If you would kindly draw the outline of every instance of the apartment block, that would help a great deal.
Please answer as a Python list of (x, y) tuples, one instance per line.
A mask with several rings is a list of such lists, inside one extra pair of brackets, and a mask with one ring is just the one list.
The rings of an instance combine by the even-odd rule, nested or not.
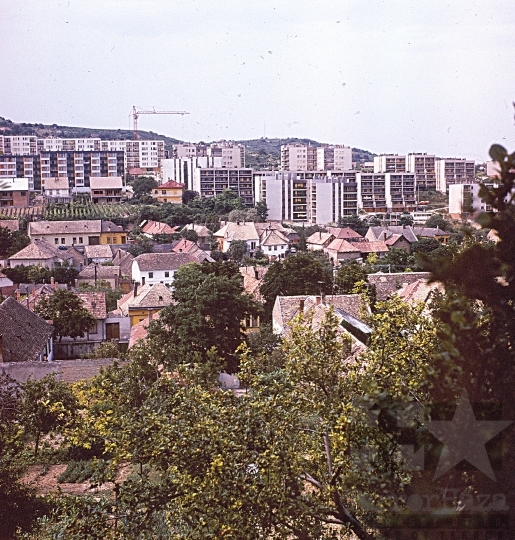
[(317, 170), (322, 171), (341, 171), (352, 170), (352, 151), (351, 147), (340, 145), (324, 145), (316, 149), (317, 155)]
[(479, 196), (480, 185), (476, 183), (472, 184), (453, 184), (448, 186), (449, 200), (449, 214), (470, 214), (480, 212), (492, 211), (492, 208), (483, 201)]
[(309, 145), (293, 144), (281, 145), (281, 154), (280, 169), (284, 171), (313, 171), (317, 170), (317, 148)]
[(443, 193), (447, 193), (450, 185), (457, 184), (471, 184), (476, 182), (475, 175), (475, 161), (463, 158), (446, 158), (444, 159), (436, 160), (436, 189)]
[(164, 141), (148, 141), (142, 140), (130, 141), (125, 141), (126, 155), (126, 166), (129, 172), (133, 169), (142, 169), (146, 172), (154, 172), (156, 173), (160, 171), (161, 163), (165, 156), (165, 145)]
[(402, 155), (394, 154), (383, 154), (374, 157), (374, 173), (399, 173), (406, 172), (406, 156)]
[(67, 178), (69, 186), (76, 193), (90, 193), (90, 178), (95, 177), (124, 177), (125, 156), (123, 151), (103, 152), (91, 151), (61, 152), (41, 152), (39, 156), (41, 172), (41, 183), (44, 188), (46, 178)]
[(161, 171), (162, 181), (165, 182), (173, 181), (184, 185), (186, 190), (194, 190), (193, 180), (195, 170), (202, 168), (222, 168), (222, 159), (218, 157), (199, 156), (201, 157), (189, 157), (166, 159), (162, 160)]
[(406, 172), (415, 173), (417, 186), (419, 190), (436, 190), (436, 169), (435, 171), (436, 156), (432, 155), (427, 155), (427, 153), (409, 153), (406, 157)]
[(0, 136), (0, 154), (21, 155), (33, 155), (37, 154), (37, 136), (28, 136), (24, 135), (22, 136)]
[(41, 188), (40, 162), (39, 155), (16, 155), (8, 154), (6, 155), (0, 155), (0, 179), (12, 177), (28, 179), (29, 190), (40, 190)]
[(201, 197), (214, 197), (220, 195), (224, 189), (229, 189), (238, 195), (243, 201), (246, 206), (254, 206), (254, 198), (252, 168), (227, 168), (223, 167), (201, 168), (200, 167), (193, 170), (193, 190), (199, 193)]
[(201, 157), (220, 158), (220, 166), (231, 168), (245, 168), (245, 147), (243, 145), (228, 141), (222, 141), (217, 143), (213, 143), (209, 145), (203, 144), (194, 144), (190, 143), (173, 145), (173, 158), (181, 159), (182, 158), (194, 158)]
[(285, 171), (273, 172), (254, 172), (256, 202), (265, 201), (269, 210), (268, 215), (270, 220), (284, 221), (297, 221), (323, 224), (336, 222), (340, 216), (358, 214), (358, 195), (355, 171), (335, 173), (331, 171), (325, 172)]

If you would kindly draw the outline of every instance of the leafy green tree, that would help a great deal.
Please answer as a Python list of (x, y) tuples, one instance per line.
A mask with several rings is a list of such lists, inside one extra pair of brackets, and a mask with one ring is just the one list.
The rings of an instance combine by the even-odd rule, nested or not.
[(208, 352), (214, 347), (220, 357), (224, 359), (226, 369), (234, 372), (237, 367), (237, 357), (235, 351), (244, 339), (243, 322), (246, 314), (257, 314), (258, 306), (250, 296), (244, 293), (243, 280), (238, 268), (234, 263), (222, 262), (209, 263), (205, 262), (201, 265), (191, 264), (182, 267), (175, 273), (173, 295), (175, 302), (161, 311), (159, 319), (149, 329), (149, 338), (160, 344), (165, 354), (165, 362), (171, 365), (190, 361), (206, 361)]
[(265, 302), (264, 308), (267, 318), (271, 317), (273, 306), (278, 295), (287, 296), (307, 294), (312, 295), (318, 295), (322, 292), (328, 294), (332, 293), (332, 268), (327, 258), (322, 258), (311, 252), (300, 252), (294, 257), (289, 257), (284, 260), (279, 260), (273, 263), (265, 275), (260, 290)]
[(52, 275), (52, 272), (48, 269), (42, 266), (37, 265), (31, 265), (27, 267), (27, 281), (33, 283), (38, 284), (45, 283), (49, 283)]
[(247, 251), (247, 245), (246, 241), (242, 240), (236, 240), (232, 241), (228, 251), (229, 256), (235, 261), (240, 262), (243, 258)]
[(52, 272), (54, 278), (57, 283), (73, 284), (79, 273), (71, 264), (66, 261), (65, 262), (56, 264)]
[(355, 261), (351, 261), (340, 265), (337, 272), (335, 280), (335, 284), (339, 293), (342, 294), (351, 294), (354, 290), (357, 283), (362, 281), (366, 281), (367, 275), (365, 267), (361, 264)]
[(55, 375), (47, 375), (39, 380), (29, 378), (22, 386), (23, 393), (22, 422), (26, 434), (34, 437), (34, 455), (38, 455), (40, 440), (42, 435), (61, 429), (74, 419), (78, 404), (76, 398), (70, 386), (66, 383), (57, 380)]
[(65, 335), (72, 338), (83, 337), (96, 321), (92, 314), (84, 308), (82, 300), (70, 290), (58, 289), (52, 295), (41, 298), (34, 311), (37, 314), (46, 320), (51, 320), (60, 341)]
[(191, 229), (184, 229), (180, 232), (180, 236), (185, 239), (196, 243), (198, 240), (198, 234), (195, 230)]
[(240, 197), (233, 191), (229, 189), (224, 189), (214, 200), (214, 212), (218, 214), (229, 214), (233, 210), (237, 209), (244, 208), (244, 205)]
[(6, 227), (0, 227), (0, 257), (6, 257), (10, 249), (12, 240), (12, 234), (11, 230)]
[(411, 214), (407, 213), (402, 213), (399, 219), (399, 221), (400, 225), (407, 226), (412, 226), (414, 222), (413, 216)]
[(359, 234), (364, 236), (368, 230), (369, 224), (363, 220), (361, 220), (356, 214), (351, 216), (343, 216), (339, 218), (338, 223), (338, 227), (347, 227), (353, 230)]
[(257, 212), (259, 222), (266, 222), (268, 218), (268, 208), (265, 201), (260, 201), (256, 203), (255, 208)]
[(451, 223), (444, 218), (441, 214), (436, 213), (429, 217), (425, 224), (426, 227), (433, 228), (438, 228), (444, 231), (452, 232), (454, 228)]
[(403, 272), (409, 268), (413, 270), (417, 269), (417, 262), (414, 256), (402, 249), (390, 248), (386, 256), (380, 259), (378, 263), (383, 270), (388, 265), (388, 271), (393, 272)]
[(182, 202), (184, 205), (188, 205), (188, 203), (197, 197), (199, 197), (199, 194), (195, 191), (189, 190), (185, 190), (183, 195)]
[(134, 196), (139, 198), (145, 195), (149, 195), (153, 189), (158, 188), (158, 183), (154, 178), (148, 177), (139, 177), (134, 180), (132, 184)]
[(435, 250), (439, 248), (442, 244), (437, 240), (433, 238), (421, 238), (416, 242), (411, 245), (411, 252), (414, 253), (420, 252), (423, 253), (430, 253)]

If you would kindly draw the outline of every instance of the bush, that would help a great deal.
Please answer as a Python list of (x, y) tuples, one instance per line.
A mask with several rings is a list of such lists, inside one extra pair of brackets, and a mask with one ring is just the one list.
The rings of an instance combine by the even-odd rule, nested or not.
[(95, 476), (102, 476), (107, 469), (108, 465), (107, 461), (100, 459), (102, 460), (76, 461), (70, 461), (67, 466), (67, 467), (63, 473), (59, 475), (57, 479), (58, 483), (82, 483), (90, 479)]

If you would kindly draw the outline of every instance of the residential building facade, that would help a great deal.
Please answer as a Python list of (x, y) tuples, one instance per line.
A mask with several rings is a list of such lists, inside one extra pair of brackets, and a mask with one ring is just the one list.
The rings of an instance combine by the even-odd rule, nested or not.
[(27, 207), (29, 203), (29, 180), (26, 178), (20, 178), (12, 177), (10, 178), (0, 179), (0, 208), (9, 207)]
[(436, 189), (443, 193), (447, 193), (450, 185), (457, 184), (469, 184), (476, 183), (475, 174), (475, 161), (462, 158), (444, 158), (436, 161)]
[(182, 199), (185, 189), (184, 184), (181, 184), (172, 180), (171, 180), (160, 185), (156, 188), (152, 190), (151, 195), (153, 198), (161, 202), (167, 203), (178, 204), (182, 204)]

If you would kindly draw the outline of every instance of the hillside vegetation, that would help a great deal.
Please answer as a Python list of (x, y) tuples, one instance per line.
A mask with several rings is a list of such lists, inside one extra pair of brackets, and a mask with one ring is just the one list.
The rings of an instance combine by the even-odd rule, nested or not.
[[(112, 140), (121, 139), (133, 139), (133, 130), (123, 129), (98, 129), (79, 127), (40, 124), (36, 123), (19, 123), (0, 117), (0, 134), (7, 135), (35, 135), (39, 137), (81, 138), (97, 137)], [(279, 168), (280, 160), (280, 146), (287, 144), (308, 144), (321, 147), (322, 143), (306, 138), (259, 138), (261, 139), (239, 140), (234, 142), (245, 145), (246, 151), (246, 165), (254, 169), (275, 170)], [(157, 139), (164, 140), (167, 151), (171, 151), (173, 145), (184, 141), (150, 131), (137, 130), (142, 140), (153, 140)], [(366, 150), (353, 148), (353, 161), (361, 162), (373, 160), (374, 154)]]

